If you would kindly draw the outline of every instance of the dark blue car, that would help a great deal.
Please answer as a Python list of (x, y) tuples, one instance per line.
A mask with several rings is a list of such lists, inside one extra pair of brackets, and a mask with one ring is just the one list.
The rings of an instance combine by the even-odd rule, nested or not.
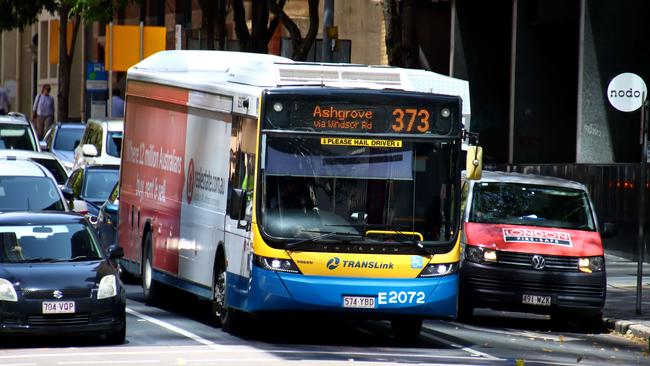
[(93, 229), (84, 217), (71, 213), (57, 213), (14, 212), (0, 214), (0, 334), (59, 335), (65, 334), (76, 335), (87, 334), (104, 335), (108, 343), (119, 344), (125, 342), (126, 326), (125, 315), (126, 293), (119, 276), (115, 261), (124, 254), (122, 248), (113, 246), (105, 252), (101, 250)]

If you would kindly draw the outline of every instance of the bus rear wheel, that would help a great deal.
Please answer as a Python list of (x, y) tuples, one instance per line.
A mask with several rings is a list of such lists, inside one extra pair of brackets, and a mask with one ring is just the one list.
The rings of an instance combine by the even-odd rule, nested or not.
[(219, 325), (223, 325), (227, 312), (225, 299), (226, 293), (226, 273), (220, 265), (216, 273), (214, 282), (213, 291), (212, 312), (215, 320)]
[(143, 294), (145, 303), (149, 305), (155, 304), (158, 296), (158, 289), (157, 284), (153, 278), (152, 253), (152, 245), (151, 234), (147, 231), (145, 238), (145, 248), (143, 258), (142, 280)]
[(391, 320), (391, 326), (394, 336), (398, 341), (403, 342), (411, 342), (417, 340), (421, 332), (423, 321), (421, 318), (403, 318), (399, 319), (395, 319)]

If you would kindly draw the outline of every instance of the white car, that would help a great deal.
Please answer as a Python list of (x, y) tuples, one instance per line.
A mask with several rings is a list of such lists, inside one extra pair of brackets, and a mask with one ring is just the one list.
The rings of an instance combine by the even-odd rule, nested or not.
[(30, 160), (26, 160), (0, 159), (0, 211), (38, 211), (42, 210), (69, 211), (66, 201), (54, 178), (50, 172), (40, 164)]
[(0, 115), (0, 149), (17, 150), (22, 150), (41, 151), (39, 143), (34, 129), (32, 125), (23, 114), (15, 112), (11, 112), (6, 115)]
[(85, 165), (119, 165), (121, 162), (121, 148), (123, 133), (123, 119), (89, 119), (79, 144), (74, 151), (74, 164), (72, 170), (74, 170)]
[(0, 150), (0, 159), (15, 160), (29, 160), (37, 162), (47, 169), (53, 176), (59, 186), (63, 186), (69, 175), (62, 163), (53, 153), (47, 152), (40, 152), (25, 150)]

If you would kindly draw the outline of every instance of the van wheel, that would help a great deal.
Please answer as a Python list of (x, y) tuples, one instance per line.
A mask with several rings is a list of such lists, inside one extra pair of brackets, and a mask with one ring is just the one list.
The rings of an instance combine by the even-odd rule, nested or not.
[(419, 336), (421, 332), (423, 321), (421, 318), (403, 318), (401, 319), (395, 319), (391, 320), (391, 326), (394, 336), (398, 341), (403, 342), (411, 342), (416, 341)]
[(471, 320), (473, 316), (474, 310), (473, 306), (462, 301), (459, 301), (458, 305), (458, 309), (457, 320), (461, 322), (467, 322)]
[(597, 313), (592, 315), (584, 316), (579, 316), (579, 321), (582, 329), (587, 332), (592, 333), (601, 333), (603, 326), (603, 315), (601, 311)]
[(155, 303), (157, 299), (159, 290), (158, 285), (153, 278), (152, 254), (152, 244), (151, 235), (148, 231), (145, 238), (145, 247), (143, 259), (142, 280), (142, 284), (143, 290), (144, 300), (147, 305), (151, 305)]

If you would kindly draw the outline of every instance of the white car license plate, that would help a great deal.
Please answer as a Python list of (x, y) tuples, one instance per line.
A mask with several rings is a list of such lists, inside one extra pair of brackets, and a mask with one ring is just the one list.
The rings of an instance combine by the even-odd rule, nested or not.
[(541, 306), (551, 306), (551, 296), (547, 296), (531, 295), (524, 294), (523, 296), (522, 294), (522, 304), (525, 304)]
[(343, 308), (362, 308), (371, 309), (376, 307), (376, 300), (374, 297), (356, 296), (343, 296)]
[(75, 313), (75, 301), (44, 301), (42, 304), (42, 314), (52, 314), (71, 313)]

